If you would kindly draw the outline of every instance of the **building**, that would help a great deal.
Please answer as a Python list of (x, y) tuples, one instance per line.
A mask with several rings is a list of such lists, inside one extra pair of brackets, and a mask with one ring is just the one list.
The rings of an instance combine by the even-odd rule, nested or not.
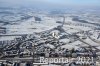
[(2, 27), (0, 27), (0, 34), (5, 34), (6, 32), (6, 28)]

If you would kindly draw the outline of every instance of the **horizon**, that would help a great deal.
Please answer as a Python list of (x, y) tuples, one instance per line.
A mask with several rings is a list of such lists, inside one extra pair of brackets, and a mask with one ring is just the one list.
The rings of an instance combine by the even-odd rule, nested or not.
[(95, 8), (100, 6), (99, 2), (100, 4), (100, 0), (16, 0), (18, 1), (14, 0), (0, 0), (0, 6), (3, 7), (30, 7), (39, 8), (43, 9), (41, 8), (46, 9), (60, 9), (71, 8), (75, 8), (73, 7), (78, 8)]

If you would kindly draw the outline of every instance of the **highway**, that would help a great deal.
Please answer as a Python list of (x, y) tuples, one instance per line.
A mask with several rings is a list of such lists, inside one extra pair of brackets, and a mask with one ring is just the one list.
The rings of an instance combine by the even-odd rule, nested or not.
[(5, 36), (18, 36), (29, 35), (27, 34), (0, 34), (0, 37)]

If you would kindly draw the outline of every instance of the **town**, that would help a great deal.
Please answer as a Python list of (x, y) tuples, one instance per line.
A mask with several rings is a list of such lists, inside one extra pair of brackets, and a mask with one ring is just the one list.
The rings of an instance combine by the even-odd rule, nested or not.
[[(68, 13), (52, 15), (45, 13), (38, 13), (36, 12), (34, 16), (34, 12), (30, 12), (30, 10), (27, 14), (25, 11), (25, 14), (21, 13), (17, 13), (22, 16), (17, 16), (21, 18), (21, 20), (14, 19), (12, 20), (16, 20), (11, 23), (6, 24), (6, 25), (1, 22), (0, 25), (1, 25), (0, 30), (0, 66), (49, 66), (71, 66), (100, 66), (100, 24), (98, 23), (89, 22), (88, 20), (85, 20), (79, 17), (87, 17), (82, 15), (85, 15), (83, 14), (78, 16), (75, 14), (70, 14)], [(41, 57), (48, 58), (67, 58), (74, 59), (70, 62), (66, 63), (50, 63), (44, 64), (46, 63), (40, 63), (40, 59)], [(83, 60), (78, 61), (78, 57), (87, 59), (86, 61), (90, 58), (89, 63), (85, 62), (79, 63)], [(4, 18), (8, 18), (8, 22), (10, 17), (11, 16), (3, 15), (4, 16), (3, 19), (4, 21)], [(1, 18), (2, 16), (2, 15), (0, 16)], [(15, 17), (15, 15), (12, 16)], [(89, 14), (88, 16), (90, 16)]]

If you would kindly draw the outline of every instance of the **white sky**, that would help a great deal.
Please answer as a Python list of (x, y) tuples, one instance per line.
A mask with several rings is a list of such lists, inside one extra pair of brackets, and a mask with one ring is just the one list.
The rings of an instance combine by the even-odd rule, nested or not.
[(59, 6), (57, 7), (61, 6), (65, 6), (63, 7), (70, 6), (100, 6), (100, 0), (0, 0), (0, 5), (13, 5), (11, 6), (15, 5), (16, 7), (16, 5), (29, 6), (37, 6), (41, 7), (46, 6), (52, 6), (50, 7), (55, 6)]

